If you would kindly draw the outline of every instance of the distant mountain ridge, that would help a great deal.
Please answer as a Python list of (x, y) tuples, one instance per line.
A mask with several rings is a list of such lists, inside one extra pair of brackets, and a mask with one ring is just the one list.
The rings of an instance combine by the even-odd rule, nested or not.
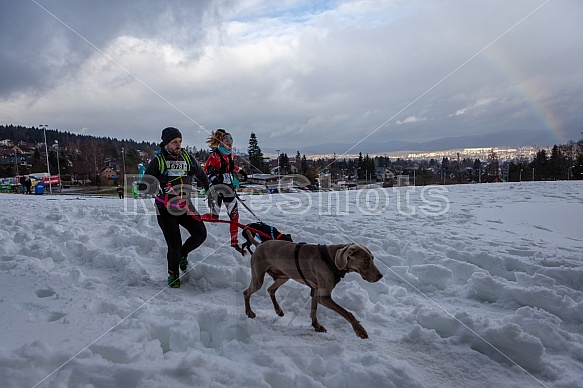
[[(505, 147), (537, 146), (544, 147), (552, 146), (556, 142), (550, 134), (543, 131), (505, 131), (481, 135), (472, 135), (453, 137), (446, 137), (424, 142), (414, 142), (395, 140), (391, 140), (384, 142), (363, 142), (355, 146), (349, 143), (323, 143), (315, 145), (302, 147), (297, 149), (293, 148), (282, 147), (281, 152), (294, 154), (298, 151), (302, 154), (321, 154), (325, 153), (330, 154), (334, 153), (339, 154), (347, 153), (352, 154), (358, 153), (369, 154), (388, 152), (407, 151), (438, 151), (452, 149), (472, 148)], [(266, 149), (267, 152), (274, 152), (277, 150)]]

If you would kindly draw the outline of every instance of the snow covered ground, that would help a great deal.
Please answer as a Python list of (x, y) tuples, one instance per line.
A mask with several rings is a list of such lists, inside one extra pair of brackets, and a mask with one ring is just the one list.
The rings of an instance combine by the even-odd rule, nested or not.
[[(375, 255), (377, 265), (385, 276), (380, 282), (370, 284), (351, 273), (335, 288), (334, 298), (358, 317), (371, 338), (360, 340), (342, 317), (323, 307), (318, 308), (319, 320), (329, 331), (316, 334), (309, 322), (309, 288), (290, 280), (277, 293), (286, 316), (276, 316), (266, 291), (271, 279), (250, 300), (258, 318), (252, 320), (245, 317), (242, 293), (250, 279), (249, 260), (230, 248), (227, 224), (208, 224), (209, 238), (190, 258), (191, 268), (179, 289), (166, 288), (165, 246), (149, 200), (63, 196), (0, 195), (0, 386), (7, 387), (388, 387), (583, 387), (583, 181), (472, 185), (246, 197), (246, 203), (264, 221), (293, 236), (297, 243), (364, 243)], [(242, 223), (255, 220), (242, 208)], [(207, 209), (201, 200), (197, 206), (203, 213)]]

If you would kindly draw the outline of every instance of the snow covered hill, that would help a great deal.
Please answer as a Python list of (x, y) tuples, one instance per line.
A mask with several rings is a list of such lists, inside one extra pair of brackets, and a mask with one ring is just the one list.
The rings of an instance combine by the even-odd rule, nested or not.
[[(371, 338), (360, 340), (343, 317), (321, 306), (317, 314), (328, 333), (315, 333), (309, 322), (309, 288), (290, 280), (277, 292), (285, 317), (276, 316), (266, 291), (271, 279), (250, 299), (258, 318), (252, 320), (245, 317), (242, 293), (250, 281), (249, 260), (230, 248), (227, 224), (207, 224), (209, 236), (203, 246), (190, 255), (191, 268), (179, 289), (166, 288), (165, 245), (149, 200), (55, 196), (0, 195), (0, 379), (2, 387), (290, 387), (583, 387), (583, 182), (573, 181), (390, 189), (246, 197), (246, 204), (264, 221), (293, 236), (295, 242), (330, 244), (354, 242), (366, 245), (375, 255), (377, 265), (386, 277), (371, 285), (351, 273), (335, 288), (334, 299), (357, 316)], [(249, 213), (241, 209), (243, 223), (256, 221)], [(207, 207), (201, 200), (196, 206), (204, 213)]]

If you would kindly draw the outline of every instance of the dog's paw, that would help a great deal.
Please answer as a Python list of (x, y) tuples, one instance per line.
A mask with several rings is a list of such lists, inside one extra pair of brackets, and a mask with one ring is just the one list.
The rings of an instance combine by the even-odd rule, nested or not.
[(275, 309), (276, 313), (279, 317), (283, 317), (284, 315), (284, 313), (282, 309), (280, 307), (279, 309)]
[(231, 247), (232, 247), (237, 251), (243, 256), (244, 256), (248, 253), (237, 244), (232, 244)]
[(323, 333), (327, 332), (326, 328), (319, 324), (320, 323), (314, 323), (313, 326), (316, 332), (323, 332)]
[(256, 315), (252, 310), (248, 310), (247, 312), (246, 310), (246, 314), (248, 318), (254, 319), (256, 316)]
[(363, 339), (367, 339), (368, 338), (368, 334), (366, 330), (359, 324), (354, 328), (354, 330), (357, 336)]

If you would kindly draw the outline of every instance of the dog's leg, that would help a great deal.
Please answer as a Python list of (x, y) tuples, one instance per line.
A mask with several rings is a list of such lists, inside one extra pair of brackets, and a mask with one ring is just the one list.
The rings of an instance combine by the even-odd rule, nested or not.
[(275, 310), (278, 316), (283, 317), (284, 313), (277, 301), (275, 295), (276, 292), (278, 288), (289, 280), (289, 278), (284, 276), (279, 276), (281, 277), (274, 277), (274, 283), (268, 288), (268, 292), (270, 296)]
[(248, 240), (247, 242), (243, 243), (241, 248), (244, 250), (246, 249), (252, 256), (253, 252), (250, 248), (251, 244)]
[(249, 250), (250, 242), (247, 236), (247, 231), (245, 228), (242, 232), (242, 237), (244, 237), (246, 241), (241, 245), (241, 247), (244, 251), (245, 249)]
[(311, 305), (311, 309), (310, 316), (312, 321), (312, 325), (317, 332), (326, 332), (327, 330), (321, 325), (319, 323), (317, 319), (317, 306), (319, 301), (319, 297), (316, 291), (316, 293), (312, 298)]
[(252, 244), (256, 246), (260, 245), (255, 241), (255, 240), (252, 233), (247, 229), (243, 229), (243, 236), (246, 240), (246, 241), (243, 245), (243, 249), (247, 249), (252, 256), (253, 253), (250, 248)]
[(258, 271), (252, 270), (252, 278), (249, 287), (243, 292), (244, 296), (245, 304), (245, 309), (246, 315), (250, 318), (255, 318), (256, 315), (251, 308), (250, 303), (250, 299), (251, 295), (261, 288), (264, 282), (265, 270)]
[(260, 245), (260, 241), (259, 243), (254, 237), (252, 232), (248, 230), (245, 230), (249, 239), (249, 242), (255, 246), (256, 247)]
[(353, 316), (354, 315), (339, 305), (328, 295), (323, 295), (319, 297), (319, 303), (330, 309), (335, 311), (343, 317), (352, 325), (353, 329), (357, 336), (363, 339), (369, 338), (366, 331), (357, 319)]

